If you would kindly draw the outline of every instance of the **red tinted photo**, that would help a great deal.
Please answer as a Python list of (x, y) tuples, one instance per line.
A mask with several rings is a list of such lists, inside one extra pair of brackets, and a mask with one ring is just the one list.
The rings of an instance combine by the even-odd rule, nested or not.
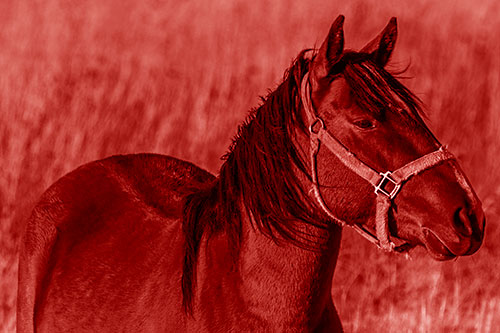
[(500, 112), (499, 4), (491, 0), (480, 3), (447, 0), (410, 2), (350, 1), (340, 2), (268, 1), (79, 1), (3, 2), (0, 11), (0, 332), (495, 332), (500, 325), (498, 221), (500, 214)]

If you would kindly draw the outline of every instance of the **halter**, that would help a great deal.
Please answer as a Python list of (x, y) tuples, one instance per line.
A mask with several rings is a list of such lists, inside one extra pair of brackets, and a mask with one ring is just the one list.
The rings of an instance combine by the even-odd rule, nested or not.
[(396, 246), (390, 239), (388, 216), (393, 200), (399, 192), (404, 182), (413, 176), (423, 171), (436, 166), (446, 161), (453, 161), (452, 166), (459, 183), (466, 192), (473, 205), (477, 203), (477, 198), (474, 194), (465, 176), (459, 167), (455, 157), (442, 146), (437, 150), (414, 160), (394, 171), (378, 172), (360, 160), (339, 141), (326, 130), (323, 120), (316, 114), (312, 105), (310, 92), (309, 73), (306, 73), (301, 84), (301, 99), (309, 125), (310, 143), (310, 156), (312, 183), (312, 189), (316, 201), (329, 218), (342, 227), (348, 225), (333, 214), (324, 201), (320, 191), (317, 172), (317, 156), (321, 144), (325, 145), (343, 164), (373, 186), (376, 197), (376, 214), (375, 218), (376, 226), (375, 232), (371, 232), (361, 225), (354, 224), (349, 226), (355, 229), (358, 233), (381, 249), (388, 251), (403, 252), (408, 248), (407, 244)]

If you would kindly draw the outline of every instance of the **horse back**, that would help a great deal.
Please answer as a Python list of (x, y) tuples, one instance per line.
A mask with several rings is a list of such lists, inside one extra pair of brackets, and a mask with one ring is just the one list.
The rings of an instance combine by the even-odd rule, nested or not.
[(138, 154), (112, 157), (85, 165), (66, 175), (49, 188), (34, 209), (28, 223), (20, 257), (18, 311), (18, 328), (19, 332), (49, 329), (53, 331), (90, 330), (111, 331), (115, 326), (128, 327), (133, 331), (156, 331), (181, 325), (182, 296), (180, 291), (184, 245), (181, 221), (184, 197), (188, 194), (198, 190), (214, 179), (212, 175), (189, 163), (165, 156), (149, 154)]

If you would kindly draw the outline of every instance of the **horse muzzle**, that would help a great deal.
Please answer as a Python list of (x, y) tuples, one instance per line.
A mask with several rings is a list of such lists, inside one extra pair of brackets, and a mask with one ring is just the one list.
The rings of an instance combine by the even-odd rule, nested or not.
[(446, 228), (427, 227), (425, 226), (422, 227), (422, 241), (431, 256), (437, 260), (448, 260), (460, 256), (464, 256), (471, 255), (479, 249), (482, 243), (484, 235), (485, 218), (483, 210), (480, 207), (468, 212), (465, 208), (459, 208), (455, 213), (453, 219), (453, 223)]

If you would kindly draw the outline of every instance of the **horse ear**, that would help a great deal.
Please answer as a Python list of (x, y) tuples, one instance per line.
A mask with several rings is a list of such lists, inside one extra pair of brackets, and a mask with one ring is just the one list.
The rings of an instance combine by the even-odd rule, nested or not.
[(394, 17), (392, 17), (387, 25), (382, 32), (364, 47), (359, 51), (362, 53), (368, 53), (372, 54), (374, 60), (379, 66), (384, 67), (389, 60), (396, 43), (397, 35), (397, 19)]
[(317, 82), (321, 79), (327, 76), (333, 65), (339, 60), (344, 48), (344, 35), (343, 30), (344, 16), (340, 14), (333, 23), (325, 40), (322, 44), (317, 54), (312, 63), (311, 68), (312, 79)]

